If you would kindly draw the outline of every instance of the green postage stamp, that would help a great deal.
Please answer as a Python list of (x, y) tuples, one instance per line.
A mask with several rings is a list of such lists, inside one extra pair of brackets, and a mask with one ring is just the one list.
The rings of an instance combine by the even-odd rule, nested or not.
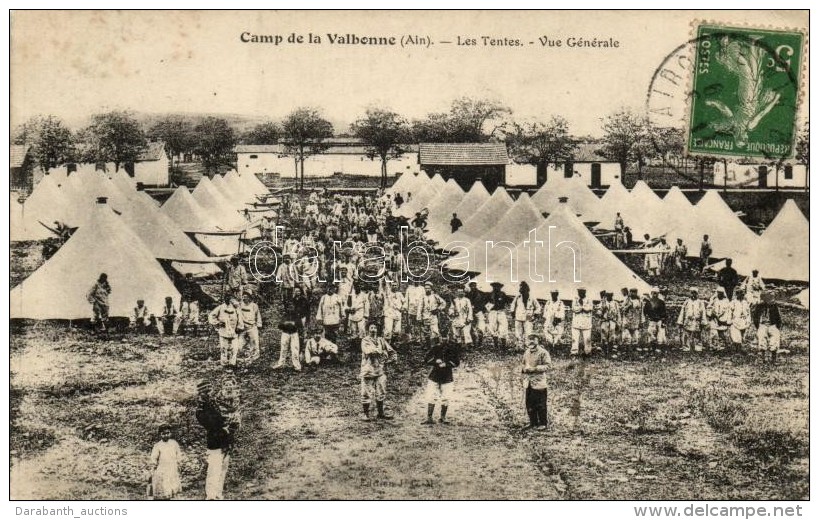
[(697, 29), (693, 87), (689, 114), (688, 151), (695, 154), (722, 155), (747, 157), (788, 158), (793, 156), (804, 35), (799, 32), (730, 27), (715, 25), (700, 25)]

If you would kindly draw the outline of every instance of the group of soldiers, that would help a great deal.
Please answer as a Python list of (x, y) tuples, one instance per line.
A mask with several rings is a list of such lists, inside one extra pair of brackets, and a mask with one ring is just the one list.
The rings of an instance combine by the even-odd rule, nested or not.
[[(526, 384), (526, 408), (531, 428), (545, 428), (548, 420), (548, 377), (552, 355), (567, 344), (570, 357), (599, 353), (615, 358), (625, 350), (646, 351), (668, 348), (668, 327), (677, 325), (683, 351), (741, 348), (750, 328), (755, 328), (758, 345), (775, 362), (782, 323), (779, 310), (757, 272), (739, 285), (735, 272), (719, 272), (720, 286), (708, 301), (701, 299), (698, 287), (692, 287), (675, 318), (659, 286), (642, 295), (634, 288), (621, 288), (618, 293), (603, 291), (593, 296), (581, 287), (572, 296), (553, 290), (545, 302), (537, 301), (526, 282), (520, 283), (514, 296), (507, 296), (502, 283), (493, 283), (489, 292), (481, 291), (476, 282), (452, 286), (443, 294), (440, 285), (408, 276), (408, 261), (399, 247), (392, 198), (311, 194), (305, 201), (285, 196), (278, 211), (280, 228), (267, 225), (263, 236), (277, 246), (268, 285), (250, 275), (241, 257), (234, 258), (225, 270), (221, 302), (206, 315), (218, 338), (220, 363), (227, 368), (239, 366), (242, 349), (247, 363), (257, 363), (265, 349), (259, 332), (263, 325), (261, 304), (278, 307), (279, 354), (272, 367), (277, 370), (289, 365), (296, 371), (360, 358), (360, 408), (364, 421), (393, 419), (386, 406), (388, 365), (395, 362), (403, 348), (423, 347), (425, 365), (429, 368), (426, 391), (427, 412), (423, 425), (445, 424), (454, 389), (454, 373), (470, 349), (487, 344), (522, 352), (521, 372)], [(240, 422), (236, 394), (228, 392), (230, 399), (215, 399), (210, 383), (202, 382), (196, 416), (208, 434), (207, 498), (220, 498), (230, 454)], [(160, 333), (177, 332), (181, 326), (196, 322), (201, 295), (185, 289), (179, 310), (171, 303), (153, 318)], [(138, 313), (139, 303), (134, 315), (134, 326), (147, 326), (146, 311)], [(423, 238), (423, 224), (411, 226), (412, 239)], [(103, 283), (88, 295), (112, 290)], [(674, 252), (669, 257), (687, 257), (687, 251)], [(436, 404), (441, 414), (434, 418)]]

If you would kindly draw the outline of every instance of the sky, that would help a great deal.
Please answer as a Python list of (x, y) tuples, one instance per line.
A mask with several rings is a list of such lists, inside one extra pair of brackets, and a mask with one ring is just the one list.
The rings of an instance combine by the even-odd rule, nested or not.
[[(18, 11), (11, 14), (11, 127), (36, 114), (54, 114), (75, 125), (93, 113), (114, 108), (153, 113), (175, 112), (262, 115), (277, 121), (297, 106), (319, 106), (341, 132), (370, 106), (386, 106), (410, 119), (446, 110), (454, 98), (465, 96), (495, 99), (512, 108), (516, 121), (544, 120), (554, 113), (567, 117), (574, 135), (600, 135), (600, 119), (620, 107), (644, 109), (651, 77), (667, 56), (691, 38), (696, 20), (781, 28), (807, 28), (808, 12), (606, 12), (501, 12), (497, 11), (397, 12), (296, 12)], [(327, 34), (394, 37), (397, 45), (371, 46), (330, 44)], [(570, 39), (618, 41), (618, 48), (569, 48)], [(242, 43), (242, 33), (283, 36), (282, 44)], [(520, 40), (522, 46), (486, 46), (482, 38)], [(430, 47), (399, 44), (409, 36), (429, 38)], [(303, 36), (305, 43), (287, 43), (290, 34)], [(321, 44), (307, 43), (309, 33), (321, 36)], [(559, 47), (542, 46), (540, 38), (562, 43)], [(477, 45), (457, 45), (471, 40)], [(684, 103), (674, 110), (684, 111)]]

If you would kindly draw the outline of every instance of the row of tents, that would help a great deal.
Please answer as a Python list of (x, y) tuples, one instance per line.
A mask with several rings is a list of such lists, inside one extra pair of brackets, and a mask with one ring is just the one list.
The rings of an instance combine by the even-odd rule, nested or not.
[(11, 222), (11, 241), (40, 240), (53, 237), (55, 228), (64, 226), (75, 230), (55, 254), (10, 293), (10, 318), (55, 319), (77, 319), (90, 317), (91, 310), (85, 296), (101, 272), (107, 273), (112, 288), (110, 316), (129, 316), (137, 299), (144, 299), (149, 308), (160, 309), (167, 295), (178, 301), (178, 293), (159, 261), (164, 261), (181, 274), (210, 275), (220, 273), (219, 263), (239, 252), (246, 240), (259, 236), (258, 223), (259, 216), (274, 214), (267, 206), (257, 207), (270, 192), (255, 176), (239, 174), (235, 171), (210, 179), (204, 176), (192, 192), (182, 185), (162, 205), (135, 185), (123, 171), (111, 174), (95, 172), (74, 172), (66, 176), (46, 176), (23, 204), (12, 199)]
[[(465, 193), (453, 179), (446, 181), (438, 175), (431, 177), (423, 174), (402, 176), (389, 190), (391, 197), (400, 192), (409, 201), (394, 211), (407, 218), (425, 210), (428, 214), (428, 238), (438, 242), (441, 248), (457, 254), (444, 265), (483, 274), (475, 281), (505, 283), (509, 293), (517, 290), (515, 280), (528, 279), (539, 297), (556, 288), (569, 297), (581, 285), (590, 291), (617, 290), (622, 287), (645, 288), (645, 284), (594, 236), (612, 230), (618, 212), (637, 240), (647, 234), (652, 238), (665, 237), (672, 248), (679, 237), (688, 248), (690, 257), (697, 255), (704, 235), (709, 235), (714, 258), (732, 258), (740, 275), (749, 275), (752, 269), (758, 269), (764, 278), (799, 281), (808, 281), (808, 222), (793, 200), (788, 200), (761, 236), (746, 226), (716, 191), (708, 191), (697, 204), (692, 204), (677, 186), (660, 199), (642, 180), (630, 191), (620, 184), (613, 184), (600, 198), (581, 180), (573, 178), (550, 180), (533, 195), (522, 193), (516, 200), (501, 186), (491, 194), (479, 180)], [(454, 213), (464, 224), (457, 232), (451, 233), (450, 222)], [(548, 242), (547, 247), (533, 247), (533, 240)], [(562, 278), (557, 273), (572, 273)], [(468, 253), (468, 270), (464, 258)]]

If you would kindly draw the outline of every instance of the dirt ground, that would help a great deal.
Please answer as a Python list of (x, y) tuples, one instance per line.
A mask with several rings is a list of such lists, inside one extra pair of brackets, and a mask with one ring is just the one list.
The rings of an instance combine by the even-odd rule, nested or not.
[[(358, 355), (348, 352), (342, 364), (308, 372), (269, 369), (277, 357), (278, 330), (270, 326), (262, 331), (265, 353), (258, 364), (239, 374), (244, 406), (243, 424), (228, 478), (226, 497), (233, 499), (366, 498), (623, 499), (667, 498), (808, 499), (808, 358), (806, 348), (806, 313), (786, 314), (786, 344), (795, 348), (773, 368), (758, 363), (754, 357), (655, 353), (569, 363), (565, 347), (556, 352), (550, 392), (550, 431), (530, 433), (520, 429), (525, 423), (518, 354), (485, 346), (467, 353), (465, 366), (456, 371), (456, 398), (450, 409), (451, 425), (421, 426), (425, 413), (423, 390), (426, 372), (418, 345), (399, 345), (399, 362), (390, 367), (388, 407), (396, 416), (393, 421), (362, 422), (358, 394)], [(170, 423), (185, 455), (181, 468), (185, 499), (203, 499), (204, 467), (204, 432), (193, 418), (195, 383), (204, 377), (221, 378), (214, 336), (161, 338), (114, 333), (104, 339), (64, 323), (14, 323), (11, 336), (12, 432), (11, 497), (21, 499), (135, 499), (144, 498), (148, 457), (160, 423)], [(264, 309), (266, 324), (275, 324), (278, 304)]]

